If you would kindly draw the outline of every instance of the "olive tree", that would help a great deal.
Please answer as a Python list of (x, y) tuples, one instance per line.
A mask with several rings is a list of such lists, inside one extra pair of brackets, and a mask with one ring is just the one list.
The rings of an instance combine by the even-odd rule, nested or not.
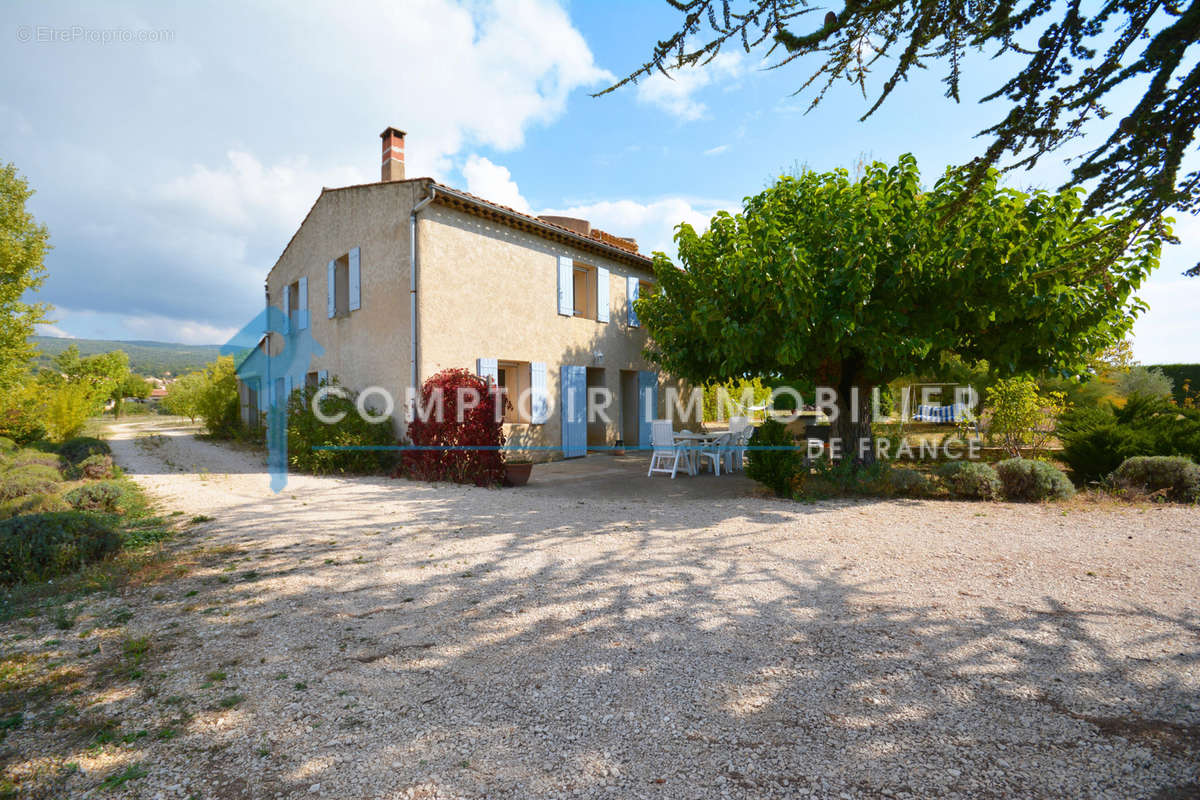
[(994, 170), (963, 204), (963, 183), (972, 179), (966, 170), (950, 170), (930, 188), (923, 188), (915, 158), (906, 154), (895, 167), (873, 162), (856, 181), (844, 170), (784, 177), (758, 195), (746, 199), (741, 213), (718, 212), (702, 235), (685, 222), (675, 232), (682, 269), (658, 252), (653, 265), (661, 289), (639, 299), (636, 311), (651, 335), (646, 355), (667, 371), (697, 384), (758, 375), (837, 389), (835, 431), (844, 452), (872, 461), (870, 390), (897, 377), (935, 367), (945, 354), (956, 354), (968, 362), (986, 360), (998, 373), (1082, 373), (1095, 353), (1123, 339), (1143, 305), (1132, 294), (1158, 262), (1164, 232), (1146, 229), (1125, 249), (1107, 231), (1124, 222), (1120, 216), (1080, 216), (1081, 192), (1070, 190), (1026, 193), (1000, 186)]

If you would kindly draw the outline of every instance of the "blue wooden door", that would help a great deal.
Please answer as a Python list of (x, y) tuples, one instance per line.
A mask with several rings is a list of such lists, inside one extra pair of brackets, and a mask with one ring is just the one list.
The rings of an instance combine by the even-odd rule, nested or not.
[(561, 396), (562, 447), (564, 458), (578, 457), (586, 455), (586, 368), (582, 366), (562, 366), (560, 373)]
[(651, 424), (657, 418), (658, 398), (658, 391), (657, 374), (652, 371), (638, 371), (638, 408), (639, 412), (638, 437), (638, 447), (649, 448), (651, 444)]

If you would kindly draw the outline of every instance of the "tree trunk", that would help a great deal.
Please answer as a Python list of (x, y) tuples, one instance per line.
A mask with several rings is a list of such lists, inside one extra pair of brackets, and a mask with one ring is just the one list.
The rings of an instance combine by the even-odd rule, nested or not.
[(838, 383), (836, 404), (838, 411), (837, 419), (832, 422), (832, 436), (840, 442), (840, 457), (866, 465), (874, 464), (876, 460), (875, 446), (871, 429), (871, 403), (873, 386), (863, 377), (856, 359), (843, 360), (841, 375)]

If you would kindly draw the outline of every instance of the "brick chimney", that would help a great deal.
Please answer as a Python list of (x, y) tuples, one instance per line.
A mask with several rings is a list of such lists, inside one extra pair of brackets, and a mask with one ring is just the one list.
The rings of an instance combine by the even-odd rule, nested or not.
[(382, 147), (381, 181), (386, 182), (405, 180), (405, 132), (393, 127), (389, 127), (381, 135)]

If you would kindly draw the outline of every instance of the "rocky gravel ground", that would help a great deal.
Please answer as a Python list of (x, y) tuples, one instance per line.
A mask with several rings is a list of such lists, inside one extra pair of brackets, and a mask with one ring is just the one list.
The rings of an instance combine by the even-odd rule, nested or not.
[(590, 498), (580, 483), (498, 491), (387, 480), (292, 477), (284, 493), (272, 495), (256, 458), (197, 440), (153, 421), (122, 424), (113, 443), (117, 459), (168, 508), (199, 516), (175, 544), (186, 575), (81, 601), (71, 631), (35, 617), (0, 628), (5, 652), (65, 669), (60, 698), (30, 705), (24, 723), (0, 741), (5, 769), (53, 797), (224, 798), (1179, 798), (1200, 796), (1200, 509), (1163, 506), (1044, 506), (907, 501), (794, 504), (760, 497), (639, 499)]

